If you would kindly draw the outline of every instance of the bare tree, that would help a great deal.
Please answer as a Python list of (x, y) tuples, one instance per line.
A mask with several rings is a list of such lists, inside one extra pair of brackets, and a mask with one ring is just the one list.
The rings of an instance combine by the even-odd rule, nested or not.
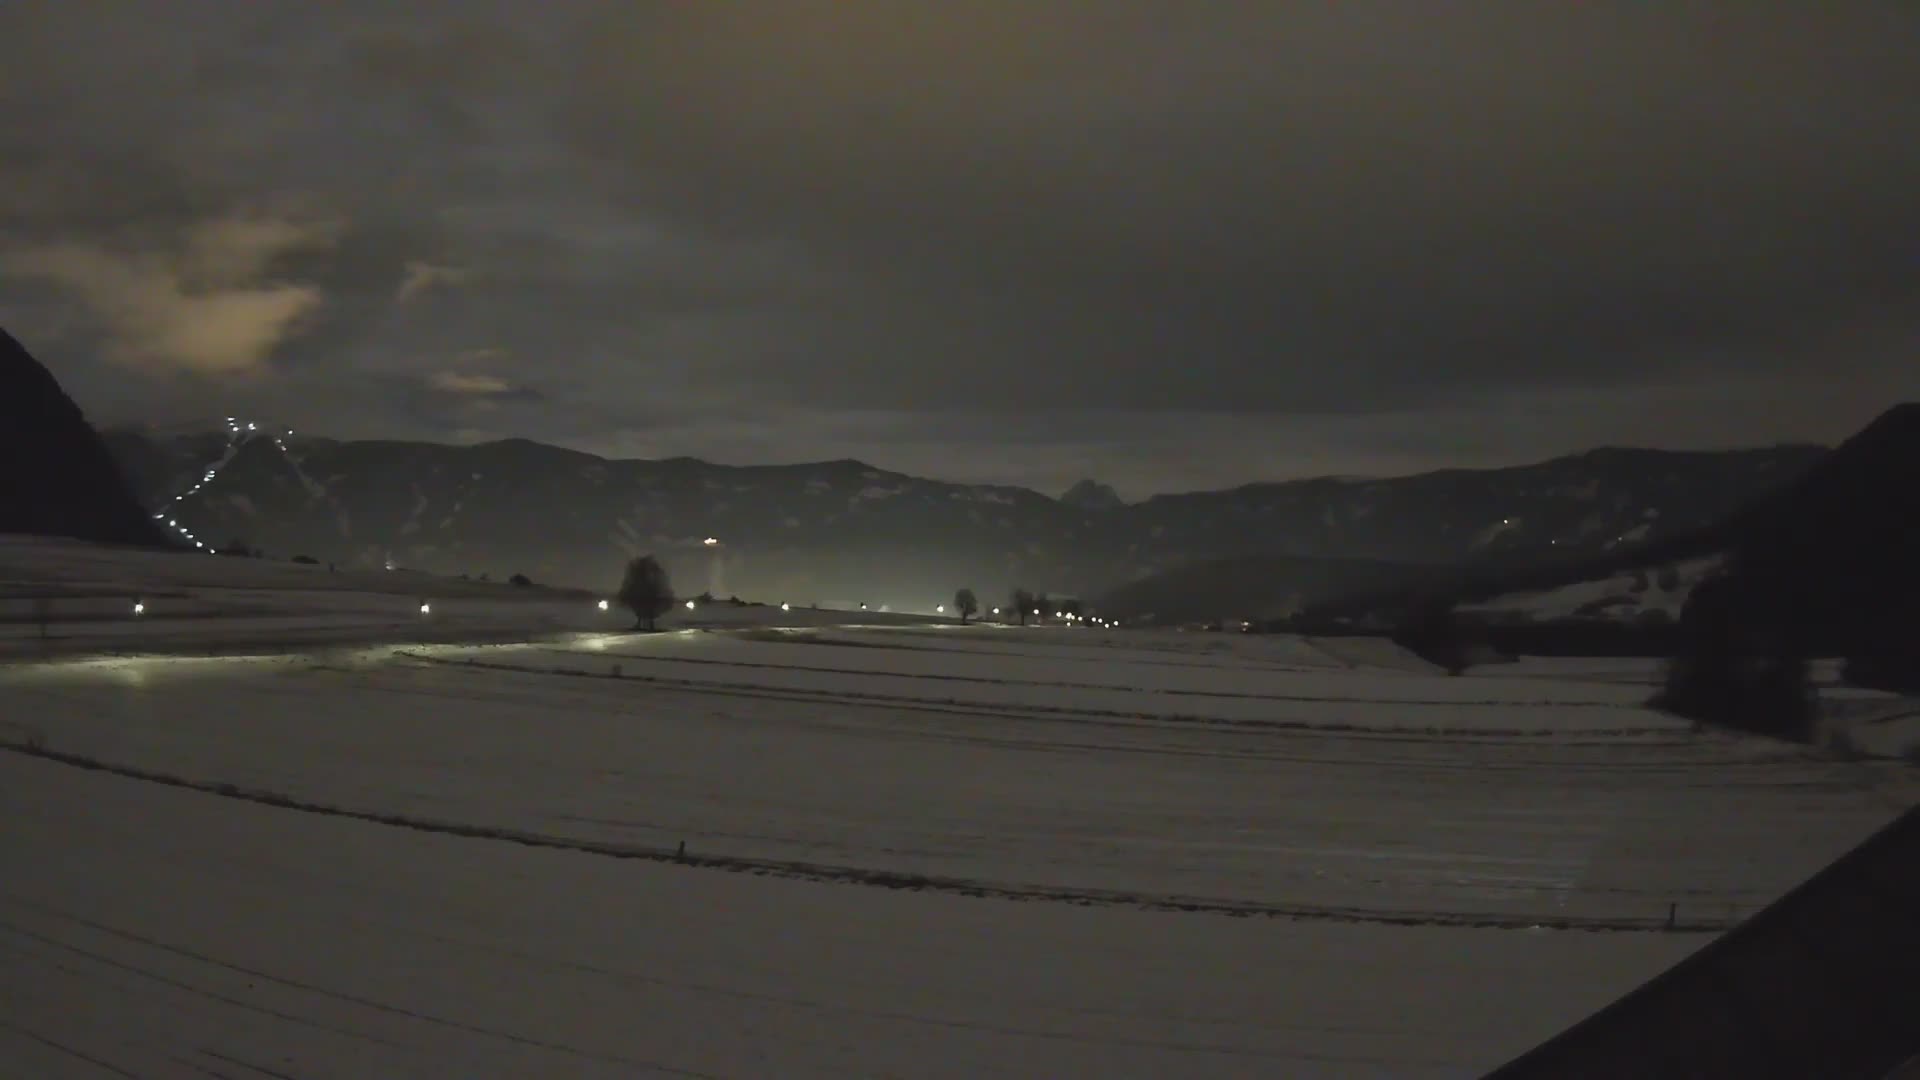
[(652, 555), (643, 555), (630, 560), (627, 565), (624, 579), (617, 596), (620, 603), (634, 613), (637, 627), (652, 631), (655, 627), (655, 620), (670, 609), (674, 600), (672, 588), (665, 570)]
[(1015, 588), (1012, 592), (1010, 599), (1012, 607), (1017, 614), (1020, 625), (1025, 626), (1029, 614), (1034, 608), (1035, 598), (1031, 592), (1023, 588)]
[(969, 588), (961, 588), (956, 592), (954, 600), (956, 610), (960, 613), (963, 625), (975, 614), (979, 611), (979, 604), (975, 593)]

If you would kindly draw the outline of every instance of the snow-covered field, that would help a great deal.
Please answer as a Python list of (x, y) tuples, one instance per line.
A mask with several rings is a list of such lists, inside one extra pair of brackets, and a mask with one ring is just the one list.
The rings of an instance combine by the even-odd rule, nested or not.
[[(194, 553), (155, 552), (0, 535), (0, 659), (120, 651), (208, 654), (391, 642), (518, 640), (570, 630), (608, 630), (632, 625), (630, 614), (600, 608), (601, 596), (587, 592), (438, 577), (410, 571), (360, 571)], [(661, 624), (678, 627), (755, 625), (769, 618), (767, 610), (722, 604), (688, 610), (677, 607)], [(877, 625), (911, 625), (928, 621), (911, 615), (799, 610), (779, 616), (794, 625), (838, 624), (852, 618)]]
[[(1472, 1076), (1528, 1048), (1698, 947), (1920, 799), (1916, 769), (1831, 760), (1797, 747), (1700, 734), (1639, 706), (1648, 673), (1622, 661), (1524, 661), (1481, 676), (1441, 677), (1390, 644), (1347, 640), (876, 623), (860, 614), (717, 607), (657, 635), (614, 632), (583, 595), (492, 598), (441, 582), (471, 621), (423, 633), (367, 575), (336, 588), (347, 617), (291, 650), (281, 634), (341, 614), (318, 590), (218, 577), (174, 583), (176, 603), (226, 601), (248, 588), (284, 622), (210, 606), (196, 630), (121, 624), (112, 641), (170, 655), (87, 655), (79, 637), (0, 665), (0, 1074), (25, 1076)], [(114, 555), (3, 559), (0, 579), (151, 589), (160, 570)]]

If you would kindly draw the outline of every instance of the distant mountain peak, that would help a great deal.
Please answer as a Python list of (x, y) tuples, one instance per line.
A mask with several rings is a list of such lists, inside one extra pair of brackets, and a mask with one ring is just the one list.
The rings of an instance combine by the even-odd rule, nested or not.
[(1080, 481), (1065, 492), (1058, 501), (1069, 506), (1088, 511), (1103, 511), (1117, 509), (1126, 505), (1113, 487), (1095, 481), (1089, 478)]

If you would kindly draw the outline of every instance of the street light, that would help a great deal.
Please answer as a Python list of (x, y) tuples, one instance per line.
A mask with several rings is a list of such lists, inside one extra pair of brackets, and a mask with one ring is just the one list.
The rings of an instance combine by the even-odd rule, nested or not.
[(690, 599), (685, 602), (686, 609), (690, 610), (694, 610), (696, 606), (696, 601)]
[(597, 606), (600, 611), (608, 611), (610, 606), (608, 600), (602, 599), (598, 601)]
[(707, 537), (703, 542), (705, 546), (717, 546), (720, 542), (717, 538), (711, 537)]
[(136, 601), (133, 606), (132, 611), (133, 615), (138, 616), (143, 615), (145, 610), (143, 602)]
[(781, 609), (783, 612), (787, 612), (791, 610), (790, 603), (784, 602), (781, 605)]
[(424, 602), (419, 605), (419, 611), (423, 616), (431, 613), (431, 607), (430, 603)]
[(943, 604), (936, 606), (936, 614), (943, 614), (945, 609)]

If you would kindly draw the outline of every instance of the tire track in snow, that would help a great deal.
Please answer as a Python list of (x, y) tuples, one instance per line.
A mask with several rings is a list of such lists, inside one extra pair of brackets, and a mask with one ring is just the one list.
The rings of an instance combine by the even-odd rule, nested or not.
[[(64, 912), (12, 894), (0, 893), (11, 904), (161, 953), (376, 1012), (581, 1059), (706, 1080), (720, 1080), (714, 1074), (625, 1057), (582, 1050), (569, 1045), (393, 1005), (350, 992), (335, 990), (229, 961)], [(399, 1050), (410, 1049), (406, 1044), (234, 998), (80, 946), (0, 919), (0, 929), (100, 964), (250, 1011)], [(153, 777), (135, 777), (182, 787), (195, 787), (191, 782)], [(88, 766), (119, 775), (129, 775), (129, 771), (100, 765)]]
[[(604, 673), (580, 668), (534, 667), (467, 658), (459, 659), (433, 656), (399, 649), (393, 655), (418, 663), (514, 673), (532, 677), (565, 677), (625, 681), (706, 692), (813, 702), (868, 702), (909, 706), (972, 707), (992, 714), (1042, 718), (1059, 716), (1160, 722), (1258, 730), (1326, 733), (1399, 740), (1545, 738), (1609, 738), (1656, 735), (1672, 736), (1681, 729), (1677, 724), (1628, 726), (1610, 728), (1566, 727), (1517, 728), (1486, 726), (1455, 727), (1399, 725), (1383, 726), (1346, 723), (1222, 717), (1030, 704), (1006, 704), (948, 699), (937, 699), (849, 690), (812, 690), (763, 684), (713, 681), (671, 677)], [(1327, 704), (1351, 703), (1349, 698), (1304, 699)], [(1475, 707), (1474, 702), (1441, 702), (1447, 706)], [(1379, 702), (1383, 704), (1422, 704), (1410, 702)], [(565, 655), (586, 657), (584, 653), (569, 652)]]
[[(1636, 710), (1643, 708), (1638, 703), (1501, 699), (1465, 700), (1282, 694), (1190, 689), (1151, 689), (1091, 683), (1011, 679), (959, 674), (893, 672), (868, 669), (627, 653), (608, 651), (592, 655), (657, 664), (682, 664), (813, 673), (1036, 688), (1092, 690), (1152, 696), (1165, 696), (1295, 703), (1510, 708), (1562, 708)], [(583, 655), (580, 650), (543, 647), (536, 651), (569, 656)]]
[(138, 1075), (65, 1044), (0, 1018), (0, 1030), (10, 1031), (28, 1040), (51, 1049), (61, 1054), (86, 1063), (103, 1072), (135, 1080), (142, 1080)]
[[(1508, 756), (1497, 762), (1474, 756), (1396, 757), (1350, 754), (1306, 754), (1250, 748), (1226, 750), (1160, 743), (1139, 744), (1005, 736), (983, 731), (945, 731), (812, 718), (797, 721), (783, 713), (782, 722), (874, 738), (935, 742), (1046, 752), (1091, 752), (1228, 760), (1435, 771), (1520, 772), (1552, 769), (1584, 773), (1631, 771), (1682, 775), (1712, 768), (1718, 777), (1731, 770), (1756, 770), (1806, 761), (1804, 754), (1740, 758), (1712, 757), (1577, 761), (1566, 758), (1523, 758)], [(855, 709), (885, 709), (891, 717), (903, 712), (978, 718), (991, 721), (1111, 727), (1128, 733), (1177, 732), (1184, 723), (1203, 726), (1215, 720), (1143, 714), (1137, 716), (1033, 715), (1014, 706), (994, 707), (925, 701), (879, 702), (815, 695), (805, 691), (763, 692), (722, 684), (670, 685), (644, 677), (618, 678), (587, 672), (552, 672), (508, 665), (479, 668), (489, 673), (637, 683), (662, 692), (733, 697)], [(1486, 728), (1435, 738), (1417, 729), (1372, 729), (1360, 732), (1264, 728), (1230, 732), (1248, 737), (1275, 734), (1285, 737), (1303, 735), (1376, 744), (1413, 744), (1418, 747), (1502, 748), (1501, 731), (1486, 738), (1468, 738)], [(1693, 738), (1650, 739), (1638, 731), (1615, 732), (1575, 729), (1575, 733), (1538, 745), (1555, 750), (1632, 752), (1702, 750), (1702, 744)], [(498, 690), (484, 691), (451, 685), (403, 686), (363, 679), (360, 685), (372, 692), (491, 703), (503, 700)], [(466, 662), (427, 660), (464, 669)], [(1220, 725), (1259, 723), (1224, 719)], [(1606, 737), (1610, 734), (1633, 736), (1627, 740)], [(1674, 735), (1667, 729), (1653, 729), (1657, 734)]]
[(1738, 919), (1695, 919), (1670, 923), (1663, 913), (1641, 918), (1511, 914), (1271, 903), (952, 877), (802, 861), (680, 852), (665, 847), (598, 841), (392, 813), (360, 810), (297, 799), (281, 793), (183, 777), (39, 747), (0, 742), (0, 749), (60, 764), (266, 806), (425, 832), (609, 857), (631, 859), (771, 877), (993, 899), (1303, 921), (1506, 930), (1556, 930), (1594, 932), (1718, 933), (1732, 927)]
[[(1111, 656), (1086, 656), (1070, 654), (1067, 650), (1099, 649), (1098, 645), (1054, 645), (1050, 643), (1028, 642), (1033, 651), (1023, 652), (1002, 649), (959, 647), (944, 645), (884, 643), (830, 636), (830, 628), (751, 630), (730, 632), (728, 636), (759, 643), (934, 653), (954, 656), (1011, 658), (1029, 660), (1040, 658), (1057, 662), (1112, 666), (1115, 662)], [(1344, 661), (1338, 666), (1308, 664), (1256, 657), (1245, 657), (1243, 663), (1225, 664), (1151, 658), (1131, 654), (1123, 662), (1128, 666), (1169, 667), (1241, 672), (1252, 669), (1291, 673), (1335, 673), (1344, 668), (1351, 669), (1358, 666)], [(1138, 652), (1177, 651), (1142, 648)], [(1384, 668), (1390, 675), (1407, 673)], [(924, 632), (904, 631), (899, 636)]]

